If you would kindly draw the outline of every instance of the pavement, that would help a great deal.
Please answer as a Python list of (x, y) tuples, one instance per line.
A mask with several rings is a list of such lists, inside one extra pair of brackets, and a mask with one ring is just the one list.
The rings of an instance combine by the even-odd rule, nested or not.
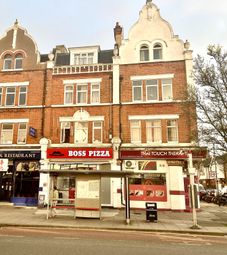
[(0, 227), (12, 226), (29, 227), (42, 227), (65, 228), (91, 229), (110, 230), (150, 231), (157, 232), (192, 233), (196, 234), (211, 235), (227, 236), (227, 206), (219, 206), (215, 204), (202, 202), (201, 205), (201, 209), (197, 213), (198, 224), (201, 229), (192, 229), (193, 222), (192, 219), (192, 213), (188, 212), (158, 211), (158, 222), (150, 222), (146, 221), (146, 210), (131, 209), (130, 224), (126, 224), (125, 217), (125, 209), (102, 208), (101, 219), (79, 218), (75, 219), (73, 211), (67, 210), (57, 210), (57, 217), (47, 219), (47, 209), (40, 209), (36, 207), (17, 207), (4, 203), (0, 203)]

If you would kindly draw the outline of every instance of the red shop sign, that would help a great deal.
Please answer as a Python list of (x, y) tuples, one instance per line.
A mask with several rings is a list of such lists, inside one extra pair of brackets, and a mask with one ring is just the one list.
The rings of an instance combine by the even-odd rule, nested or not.
[[(143, 149), (145, 150), (121, 150), (120, 155), (121, 155), (121, 159), (158, 159), (156, 158), (163, 159), (187, 159), (188, 157), (189, 151), (177, 150), (153, 150), (147, 149), (149, 150)], [(195, 151), (191, 151), (193, 158), (206, 158), (207, 151), (203, 150), (193, 150)]]
[(47, 151), (47, 158), (50, 159), (57, 159), (61, 158), (74, 159), (112, 159), (113, 157), (113, 149), (111, 148), (48, 148)]

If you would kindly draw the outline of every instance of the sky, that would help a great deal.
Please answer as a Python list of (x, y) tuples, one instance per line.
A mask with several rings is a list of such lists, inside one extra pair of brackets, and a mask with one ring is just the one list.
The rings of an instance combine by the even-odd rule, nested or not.
[[(147, 1), (145, 0), (66, 0), (6, 0), (0, 0), (0, 38), (4, 35), (5, 31), (13, 25), (17, 18), (21, 27), (25, 27), (37, 44), (40, 53), (44, 54), (50, 52), (55, 46), (64, 44), (67, 48), (92, 45), (100, 45), (101, 50), (112, 49), (114, 44), (113, 29), (117, 21), (123, 26), (124, 32), (124, 38), (127, 39), (129, 30), (138, 19), (140, 11)], [(152, 0), (159, 7), (161, 16), (171, 24), (173, 28), (174, 34), (179, 35), (180, 40), (189, 40), (195, 56), (199, 54), (205, 57), (208, 44), (218, 44), (227, 49), (227, 0)]]

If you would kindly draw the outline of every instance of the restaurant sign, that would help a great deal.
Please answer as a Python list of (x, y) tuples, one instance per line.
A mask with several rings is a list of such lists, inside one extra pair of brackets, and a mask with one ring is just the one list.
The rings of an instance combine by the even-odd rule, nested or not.
[(205, 150), (195, 150), (191, 151), (187, 150), (155, 150), (146, 149), (142, 150), (121, 150), (120, 155), (121, 155), (121, 159), (165, 159), (187, 159), (190, 152), (192, 153), (192, 157), (195, 158), (206, 158), (207, 151)]
[(112, 159), (113, 157), (113, 149), (111, 148), (48, 148), (47, 151), (47, 158), (52, 159), (66, 158), (67, 159)]
[(30, 159), (34, 160), (32, 159), (40, 160), (41, 156), (41, 152), (39, 151), (32, 151), (28, 150), (24, 150), (22, 151), (0, 151), (0, 158), (17, 159)]

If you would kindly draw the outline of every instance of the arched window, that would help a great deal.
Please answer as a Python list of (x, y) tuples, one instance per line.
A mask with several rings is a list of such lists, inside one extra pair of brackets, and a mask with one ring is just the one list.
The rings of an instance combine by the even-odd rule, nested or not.
[(23, 58), (22, 53), (21, 55), (20, 53), (15, 56), (14, 68), (17, 69), (22, 69), (22, 64)]
[(158, 59), (162, 59), (162, 45), (159, 43), (158, 43), (154, 45), (153, 50), (153, 59), (157, 60)]
[(4, 58), (4, 70), (7, 70), (12, 69), (12, 56), (10, 54), (6, 54)]
[(140, 49), (140, 61), (149, 61), (149, 49), (147, 45), (142, 45)]

